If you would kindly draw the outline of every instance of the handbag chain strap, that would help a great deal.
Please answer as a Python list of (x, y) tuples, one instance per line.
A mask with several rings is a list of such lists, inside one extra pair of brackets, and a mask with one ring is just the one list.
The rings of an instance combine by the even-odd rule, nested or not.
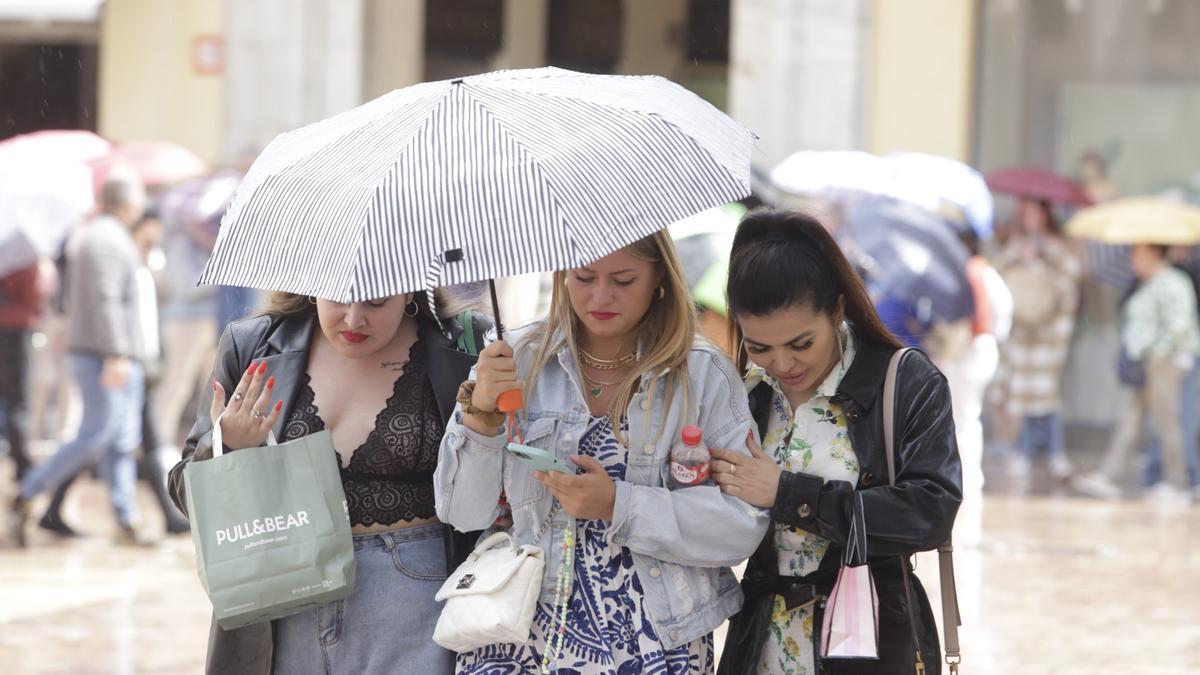
[[(949, 666), (951, 675), (958, 675), (961, 653), (957, 628), (961, 625), (953, 567), (953, 544), (949, 539), (938, 547), (945, 644), (945, 660)], [(897, 393), (897, 379), (900, 362), (908, 349), (901, 349), (895, 353), (890, 362), (884, 384), (883, 416), (886, 458), (890, 485), (894, 486), (896, 477), (895, 458), (895, 412)], [(916, 620), (911, 587), (911, 581), (908, 560), (901, 556), (900, 562), (912, 636), (915, 652), (916, 675), (924, 675), (925, 669), (916, 632)]]

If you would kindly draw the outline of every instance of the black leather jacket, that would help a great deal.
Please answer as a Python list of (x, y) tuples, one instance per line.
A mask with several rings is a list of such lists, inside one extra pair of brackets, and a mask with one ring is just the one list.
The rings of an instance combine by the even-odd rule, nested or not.
[[(823, 610), (821, 596), (827, 596), (833, 585), (849, 529), (851, 496), (856, 492), (862, 494), (867, 522), (867, 550), (880, 604), (880, 661), (842, 660), (821, 662), (821, 673), (913, 673), (915, 658), (900, 561), (911, 568), (909, 555), (934, 548), (949, 538), (962, 495), (961, 466), (955, 438), (950, 395), (946, 380), (924, 354), (911, 350), (901, 361), (897, 381), (896, 434), (897, 454), (895, 487), (889, 486), (883, 430), (882, 391), (888, 363), (895, 350), (891, 347), (863, 342), (835, 397), (846, 413), (849, 435), (860, 469), (858, 485), (802, 473), (782, 472), (772, 520), (813, 533), (833, 542), (816, 572), (801, 578), (779, 577), (771, 532), (749, 564), (743, 583), (747, 603), (732, 620), (719, 671), (723, 675), (756, 672), (759, 652), (766, 638), (775, 594), (790, 595), (798, 604), (817, 596), (815, 631), (819, 636)], [(912, 576), (918, 638), (927, 674), (940, 673), (940, 644), (929, 602), (916, 577)], [(769, 406), (770, 387), (751, 392), (751, 407), (761, 421), (758, 409), (765, 394)]]
[[(275, 436), (281, 437), (308, 366), (309, 351), (316, 324), (315, 314), (302, 316), (282, 317), (261, 316), (232, 323), (221, 337), (212, 377), (218, 380), (227, 392), (232, 391), (251, 361), (266, 361), (269, 371), (276, 379), (275, 391), (285, 403), (274, 427)], [(224, 675), (269, 675), (271, 671), (273, 643), (270, 623), (266, 622), (228, 631), (220, 628), (215, 621), (211, 624), (206, 672)], [(422, 320), (418, 339), (424, 347), (436, 400), (444, 422), (453, 413), (457, 389), (469, 376), (476, 357), (456, 350), (454, 339), (464, 329), (453, 320), (445, 320), (453, 335), (447, 339), (431, 321)], [(212, 389), (207, 386), (198, 411), (197, 420), (188, 437), (181, 461), (170, 471), (168, 485), (173, 502), (186, 514), (187, 500), (183, 475), (189, 461), (212, 459), (210, 406)], [(475, 533), (457, 533), (447, 526), (447, 563), (450, 572), (470, 551)], [(478, 344), (483, 345), (482, 334), (491, 324), (477, 316), (473, 322)]]

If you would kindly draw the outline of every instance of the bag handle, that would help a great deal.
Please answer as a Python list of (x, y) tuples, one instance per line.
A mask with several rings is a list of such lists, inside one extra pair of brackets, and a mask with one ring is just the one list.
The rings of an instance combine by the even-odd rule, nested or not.
[(507, 543), (515, 555), (520, 555), (521, 549), (516, 540), (511, 534), (506, 531), (498, 531), (477, 544), (475, 548), (469, 556), (469, 559), (476, 560), (484, 553), (494, 548), (501, 543)]
[[(953, 547), (951, 538), (938, 546), (945, 650), (945, 659), (952, 675), (957, 675), (961, 657), (958, 629), (961, 624), (953, 566)], [(883, 416), (886, 460), (888, 469), (889, 485), (895, 486), (896, 471), (895, 464), (895, 413), (897, 393), (897, 379), (899, 366), (903, 356), (911, 349), (900, 349), (892, 357), (886, 375), (884, 385)], [(901, 566), (914, 644), (917, 649), (918, 673), (923, 671), (916, 633), (915, 610), (912, 603), (911, 586), (907, 561), (901, 558)]]
[[(221, 414), (214, 420), (211, 434), (213, 458), (220, 458), (224, 453), (223, 436), (220, 424), (222, 418), (224, 417), (225, 411), (223, 410)], [(273, 429), (268, 432), (267, 445), (276, 445), (277, 441)]]

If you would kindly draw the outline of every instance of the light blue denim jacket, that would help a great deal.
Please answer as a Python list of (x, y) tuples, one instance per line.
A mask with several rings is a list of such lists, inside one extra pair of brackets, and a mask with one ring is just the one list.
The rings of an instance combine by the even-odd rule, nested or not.
[[(613, 519), (607, 533), (612, 543), (630, 549), (645, 596), (645, 608), (663, 645), (670, 649), (707, 634), (742, 607), (742, 594), (730, 567), (746, 559), (760, 545), (769, 523), (768, 513), (707, 485), (669, 491), (667, 484), (669, 451), (685, 424), (699, 424), (709, 446), (731, 449), (747, 454), (746, 439), (753, 426), (742, 380), (726, 355), (699, 338), (688, 356), (690, 395), (686, 411), (683, 393), (677, 392), (666, 411), (665, 372), (644, 379), (630, 404), (627, 418), (629, 447), (625, 481), (617, 481)], [(497, 504), (502, 486), (512, 507), (513, 533), (521, 543), (539, 545), (548, 554), (541, 601), (552, 602), (564, 535), (571, 518), (560, 509), (547, 528), (542, 529), (554, 501), (547, 489), (533, 477), (529, 465), (503, 451), (506, 436), (484, 437), (459, 424), (461, 412), (456, 410), (443, 439), (434, 479), (438, 518), (462, 531), (490, 528), (499, 512)], [(526, 404), (525, 444), (554, 452), (561, 460), (579, 453), (579, 442), (590, 420), (573, 355), (565, 347), (543, 369)], [(511, 332), (521, 378), (530, 372), (536, 344), (527, 338), (535, 326)]]

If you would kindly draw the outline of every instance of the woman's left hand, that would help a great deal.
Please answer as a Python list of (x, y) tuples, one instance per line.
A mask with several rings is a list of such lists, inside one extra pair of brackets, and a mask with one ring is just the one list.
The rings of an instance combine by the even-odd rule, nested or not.
[(584, 469), (585, 473), (570, 476), (556, 472), (534, 471), (534, 477), (547, 487), (556, 499), (561, 503), (564, 510), (574, 518), (611, 521), (613, 516), (616, 492), (615, 484), (601, 463), (592, 457), (576, 455), (569, 458), (578, 466)]
[(725, 493), (737, 497), (754, 506), (761, 508), (772, 508), (776, 499), (779, 480), (782, 470), (774, 459), (765, 454), (751, 432), (748, 437), (747, 446), (752, 456), (748, 456), (729, 450), (711, 449), (710, 453), (713, 458), (712, 471), (715, 480)]

